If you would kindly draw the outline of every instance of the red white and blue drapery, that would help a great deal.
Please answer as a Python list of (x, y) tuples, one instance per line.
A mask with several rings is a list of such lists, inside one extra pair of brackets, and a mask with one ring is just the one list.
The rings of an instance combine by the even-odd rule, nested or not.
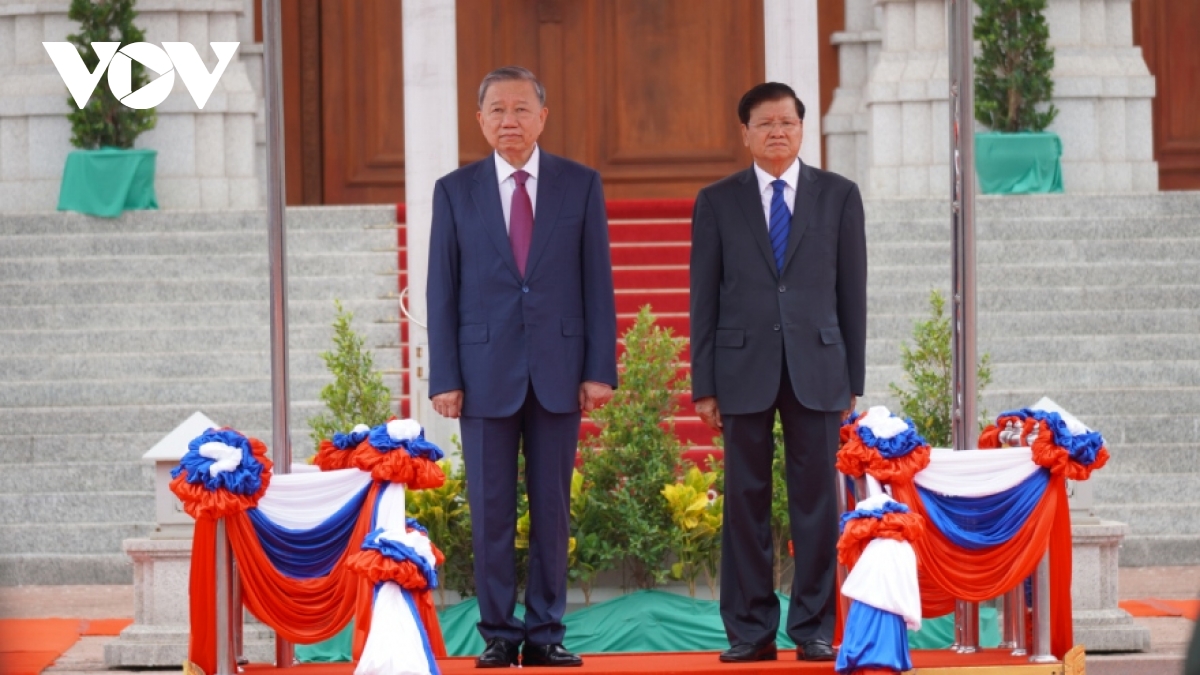
[[(933, 617), (953, 612), (955, 598), (977, 602), (999, 597), (1031, 575), (1047, 550), (1050, 557), (1051, 651), (1060, 659), (1071, 647), (1071, 538), (1065, 479), (1083, 480), (1107, 462), (1108, 454), (1101, 436), (1046, 399), (1031, 407), (1002, 414), (980, 437), (981, 450), (958, 451), (929, 448), (907, 421), (892, 415), (884, 408), (872, 408), (866, 415), (852, 417), (843, 427), (837, 469), (851, 477), (870, 475), (889, 487), (892, 497), (924, 520), (924, 535), (906, 538), (916, 554), (922, 616)], [(1003, 432), (1008, 442), (1030, 443), (1027, 447), (1000, 447)]]
[(424, 439), (420, 426), (411, 420), (395, 420), (370, 430), (364, 427), (334, 437), (318, 456), (320, 471), (273, 476), (265, 445), (230, 429), (210, 430), (193, 441), (173, 475), (172, 489), (196, 521), (190, 583), (191, 638), (188, 658), (206, 672), (216, 671), (216, 621), (215, 552), (217, 519), (224, 518), (230, 546), (237, 562), (243, 600), (249, 611), (284, 638), (303, 645), (331, 638), (355, 619), (354, 650), (359, 675), (437, 675), (436, 657), (446, 655), (431, 594), (442, 557), (419, 524), (405, 517), (404, 490), (438, 487), (445, 479), (436, 463), (442, 451)]

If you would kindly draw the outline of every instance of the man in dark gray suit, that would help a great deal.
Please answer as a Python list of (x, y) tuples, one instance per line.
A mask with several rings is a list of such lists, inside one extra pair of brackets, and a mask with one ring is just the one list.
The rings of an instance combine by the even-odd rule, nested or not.
[[(478, 628), (487, 645), (476, 667), (506, 667), (520, 663), (524, 666), (580, 666), (583, 660), (563, 647), (568, 562), (570, 485), (582, 415), (608, 402), (617, 383), (615, 305), (605, 205), (598, 172), (540, 150), (536, 144), (548, 114), (543, 87), (527, 69), (509, 66), (489, 73), (480, 84), (478, 122), (495, 153), (442, 177), (435, 185), (427, 291), (430, 349), (430, 394), (437, 413), (460, 420), (471, 517), (476, 586), (481, 617)], [(524, 621), (515, 618), (516, 589), (515, 546), (518, 452), (523, 452), (531, 521)]]
[(803, 660), (833, 660), (837, 520), (834, 465), (841, 421), (864, 391), (867, 263), (862, 200), (857, 185), (841, 176), (805, 165), (797, 158), (803, 134), (804, 106), (788, 85), (766, 82), (747, 91), (737, 107), (743, 139), (753, 158), (753, 166), (700, 190), (694, 208), (691, 259), (691, 347), (693, 394), (697, 413), (707, 424), (722, 431), (725, 445), (725, 489), (721, 579), (721, 613), (731, 647), (719, 657), (726, 662), (774, 660), (780, 612), (773, 588), (770, 518), (774, 419), (778, 412), (784, 433), (789, 517), (796, 564), (786, 630), (798, 646), (797, 657)]

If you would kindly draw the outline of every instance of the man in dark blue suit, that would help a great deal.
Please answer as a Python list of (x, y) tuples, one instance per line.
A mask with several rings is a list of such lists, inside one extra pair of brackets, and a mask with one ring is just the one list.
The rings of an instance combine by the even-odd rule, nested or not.
[[(435, 186), (427, 292), (430, 348), (430, 394), (437, 413), (460, 420), (472, 523), (476, 586), (481, 616), (478, 628), (487, 645), (476, 667), (507, 667), (520, 661), (523, 666), (580, 666), (583, 660), (563, 648), (568, 559), (570, 484), (582, 414), (606, 404), (616, 384), (616, 317), (606, 213), (598, 172), (539, 150), (537, 142), (547, 116), (544, 88), (527, 69), (507, 66), (488, 74), (480, 85), (478, 121), (495, 154), (442, 177)], [(516, 589), (515, 548), (518, 452), (523, 452), (531, 522), (524, 622), (515, 618)]]

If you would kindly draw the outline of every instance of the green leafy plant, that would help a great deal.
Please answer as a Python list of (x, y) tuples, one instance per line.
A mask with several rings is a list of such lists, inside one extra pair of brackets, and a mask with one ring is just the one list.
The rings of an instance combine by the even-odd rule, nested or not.
[[(590, 415), (601, 431), (581, 448), (586, 488), (591, 495), (595, 529), (590, 532), (605, 544), (625, 553), (619, 561), (626, 587), (653, 588), (669, 574), (666, 562), (672, 551), (673, 523), (667, 505), (660, 495), (663, 486), (676, 480), (681, 447), (674, 433), (673, 416), (678, 411), (677, 391), (690, 387), (677, 365), (682, 346), (669, 329), (657, 327), (649, 306), (645, 306), (624, 336), (626, 351), (620, 358), (621, 382), (610, 404)], [(577, 559), (593, 560), (592, 575), (619, 563), (606, 554), (587, 550), (590, 539), (579, 541)]]
[(331, 438), (335, 432), (346, 432), (359, 423), (374, 426), (387, 422), (393, 415), (390, 390), (383, 382), (381, 374), (375, 369), (373, 356), (365, 345), (365, 339), (353, 330), (353, 315), (344, 309), (339, 301), (335, 301), (337, 315), (333, 325), (334, 350), (323, 352), (321, 356), (334, 379), (320, 391), (320, 397), (326, 406), (326, 411), (308, 420), (315, 450), (322, 440)]
[[(72, 127), (71, 143), (77, 148), (92, 149), (103, 147), (131, 148), (139, 134), (156, 126), (156, 112), (152, 109), (139, 110), (127, 107), (112, 94), (107, 78), (102, 78), (84, 108), (77, 108), (73, 99), (67, 97), (71, 111), (68, 117)], [(137, 14), (134, 10), (135, 0), (72, 0), (68, 13), (68, 18), (81, 24), (79, 33), (68, 35), (67, 40), (75, 45), (89, 72), (95, 72), (100, 60), (92, 48), (92, 42), (119, 42), (123, 45), (144, 41), (144, 33), (132, 23)], [(134, 59), (131, 69), (131, 84), (134, 91), (149, 82), (144, 66)]]
[(1058, 112), (1052, 103), (1039, 111), (1041, 105), (1050, 101), (1053, 94), (1053, 81), (1049, 75), (1054, 66), (1054, 52), (1048, 45), (1049, 29), (1043, 13), (1047, 4), (1046, 0), (975, 0), (979, 7), (973, 30), (974, 38), (979, 41), (979, 54), (975, 58), (975, 101), (976, 119), (996, 132), (1043, 131), (1055, 118)]
[[(908, 381), (908, 388), (903, 388), (893, 383), (889, 384), (890, 391), (898, 398), (902, 414), (911, 419), (918, 432), (932, 445), (938, 447), (950, 447), (952, 440), (952, 373), (951, 318), (945, 313), (945, 300), (941, 293), (935, 290), (930, 293), (930, 319), (915, 323), (913, 330), (914, 348), (906, 343), (902, 345), (901, 363)], [(977, 400), (991, 380), (990, 354), (984, 353), (977, 367)], [(980, 406), (980, 426), (986, 414)]]
[(670, 568), (671, 577), (686, 581), (691, 598), (695, 598), (696, 580), (702, 572), (706, 574), (711, 595), (716, 598), (715, 581), (720, 548), (720, 538), (723, 516), (723, 498), (713, 487), (717, 479), (717, 472), (704, 472), (692, 465), (684, 475), (682, 482), (665, 485), (660, 492), (668, 505), (676, 529), (675, 533), (676, 545), (674, 550), (676, 561)]
[(571, 539), (575, 543), (569, 559), (569, 580), (578, 584), (584, 596), (585, 605), (590, 606), (591, 595), (597, 575), (602, 571), (615, 568), (622, 556), (622, 551), (606, 537), (611, 528), (607, 523), (610, 512), (598, 498), (598, 492), (594, 491), (594, 482), (589, 480), (580, 471), (574, 471), (572, 477), (570, 499), (571, 521)]
[(415, 491), (405, 490), (406, 510), (409, 516), (416, 519), (427, 529), (430, 539), (444, 554), (445, 560), (439, 571), (439, 586), (438, 591), (439, 605), (445, 608), (445, 593), (447, 589), (458, 592), (461, 596), (469, 596), (475, 593), (470, 512), (466, 489), (465, 468), (460, 461), (456, 468), (449, 460), (442, 460), (437, 463), (448, 477), (442, 487)]

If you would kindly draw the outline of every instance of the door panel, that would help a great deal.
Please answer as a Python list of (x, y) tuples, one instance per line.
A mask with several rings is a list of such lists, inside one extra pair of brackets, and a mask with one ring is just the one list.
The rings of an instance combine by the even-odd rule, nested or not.
[(1159, 166), (1161, 190), (1200, 190), (1200, 51), (1196, 44), (1196, 36), (1200, 34), (1200, 0), (1134, 0), (1134, 41), (1141, 46), (1148, 67), (1156, 79), (1156, 95), (1153, 106), (1155, 158)]

